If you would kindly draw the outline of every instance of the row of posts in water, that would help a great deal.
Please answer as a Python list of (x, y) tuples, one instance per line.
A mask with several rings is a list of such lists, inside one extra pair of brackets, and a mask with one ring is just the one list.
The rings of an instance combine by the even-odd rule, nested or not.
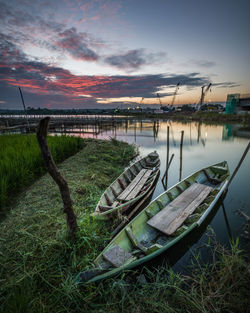
[[(86, 117), (88, 118), (70, 119), (60, 118), (52, 119), (50, 126), (50, 132), (55, 133), (69, 133), (89, 134), (96, 137), (102, 133), (111, 131), (113, 135), (116, 139), (119, 128), (125, 129), (126, 135), (129, 128), (134, 128), (134, 140), (136, 143), (136, 137), (139, 136), (138, 131), (142, 132), (145, 127), (150, 127), (153, 131), (154, 142), (158, 136), (160, 122), (157, 120), (151, 120), (147, 121), (124, 118), (116, 119), (111, 118), (99, 119), (95, 116), (94, 118)], [(169, 120), (168, 122), (170, 126), (167, 126), (167, 144), (166, 167), (165, 173), (162, 178), (162, 182), (165, 189), (167, 189), (168, 176), (168, 172), (175, 154), (170, 155), (169, 151), (170, 141), (170, 133), (175, 147), (176, 143), (174, 136), (173, 126)], [(15, 121), (17, 125), (15, 125), (9, 127), (5, 127), (5, 130), (21, 132), (34, 132), (36, 127), (37, 123), (34, 123), (34, 119), (29, 119), (29, 124), (19, 124)], [(180, 148), (179, 182), (182, 177), (183, 144), (184, 134), (184, 130), (181, 131)], [(197, 141), (199, 142), (200, 133), (200, 122), (197, 128), (198, 137)], [(18, 121), (23, 120), (19, 116)], [(190, 143), (192, 143), (190, 134)]]

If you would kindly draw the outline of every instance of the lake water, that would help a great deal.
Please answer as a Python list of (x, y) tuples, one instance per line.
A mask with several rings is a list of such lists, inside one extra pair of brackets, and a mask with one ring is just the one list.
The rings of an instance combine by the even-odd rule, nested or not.
[[(186, 123), (163, 121), (159, 121), (158, 125), (151, 120), (139, 121), (131, 121), (112, 130), (106, 131), (97, 135), (89, 134), (78, 134), (82, 137), (92, 137), (106, 139), (113, 137), (127, 142), (136, 144), (139, 148), (141, 155), (145, 155), (155, 150), (159, 153), (161, 161), (161, 175), (157, 184), (153, 195), (153, 199), (164, 191), (161, 180), (166, 168), (167, 140), (167, 128), (169, 125), (170, 135), (170, 148), (169, 155), (175, 154), (169, 170), (168, 179), (168, 187), (170, 187), (179, 181), (180, 158), (180, 149), (181, 131), (184, 130), (183, 153), (182, 179), (202, 168), (221, 161), (227, 160), (231, 174), (239, 161), (250, 139), (250, 127), (244, 127), (240, 125), (207, 125), (196, 122)], [(231, 184), (224, 200), (225, 215), (221, 205), (210, 223), (210, 224), (216, 235), (216, 239), (225, 246), (228, 246), (230, 241), (230, 232), (234, 239), (240, 235), (242, 246), (246, 246), (248, 240), (241, 235), (250, 238), (243, 228), (247, 221), (236, 211), (240, 209), (250, 216), (250, 152), (249, 152), (237, 174)], [(208, 239), (208, 230), (205, 233), (196, 239), (197, 242), (193, 244), (192, 249), (187, 251), (179, 260), (174, 267), (178, 270), (183, 269), (194, 248), (203, 245)]]

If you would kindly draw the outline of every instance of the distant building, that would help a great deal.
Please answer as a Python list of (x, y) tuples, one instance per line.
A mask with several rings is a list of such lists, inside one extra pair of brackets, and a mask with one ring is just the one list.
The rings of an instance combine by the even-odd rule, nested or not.
[(239, 103), (239, 111), (246, 112), (250, 113), (250, 94), (244, 94), (240, 96)]
[(228, 94), (227, 99), (225, 112), (228, 114), (235, 114), (250, 113), (250, 94), (242, 94), (244, 95), (236, 94)]

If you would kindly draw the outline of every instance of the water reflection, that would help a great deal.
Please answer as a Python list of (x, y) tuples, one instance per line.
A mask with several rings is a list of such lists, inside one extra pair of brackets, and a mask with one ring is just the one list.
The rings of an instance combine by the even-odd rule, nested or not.
[[(142, 155), (145, 155), (156, 149), (159, 154), (161, 161), (161, 176), (158, 182), (153, 195), (153, 199), (164, 191), (166, 187), (166, 181), (163, 177), (166, 171), (166, 164), (170, 164), (167, 158), (167, 130), (169, 126), (169, 156), (174, 155), (167, 174), (167, 186), (170, 187), (179, 181), (180, 171), (180, 156), (181, 134), (184, 130), (182, 150), (182, 178), (186, 177), (201, 168), (206, 167), (212, 164), (227, 160), (231, 172), (233, 171), (248, 143), (250, 136), (250, 127), (239, 125), (211, 125), (194, 122), (190, 123), (150, 120), (139, 121), (133, 120), (127, 120), (117, 125), (111, 129), (107, 128), (103, 129), (99, 128), (100, 132), (93, 134), (81, 133), (77, 134), (82, 137), (94, 137), (104, 139), (108, 139), (112, 137), (137, 145)], [(229, 244), (229, 237), (234, 238), (240, 235), (242, 230), (242, 221), (240, 216), (236, 215), (235, 211), (243, 207), (247, 215), (250, 215), (250, 152), (246, 157), (240, 169), (229, 188), (228, 193), (224, 201), (225, 207), (216, 214), (210, 224), (214, 230), (218, 241), (226, 245)], [(201, 241), (205, 239), (201, 237)]]
[(231, 230), (229, 222), (227, 216), (226, 210), (223, 201), (222, 203), (222, 207), (224, 216), (227, 229), (229, 237), (230, 241), (231, 240), (233, 239)]
[(223, 130), (222, 139), (225, 140), (232, 140), (236, 137), (243, 138), (250, 138), (250, 126), (245, 126), (238, 124), (233, 124), (235, 125), (229, 124), (227, 124), (223, 126)]

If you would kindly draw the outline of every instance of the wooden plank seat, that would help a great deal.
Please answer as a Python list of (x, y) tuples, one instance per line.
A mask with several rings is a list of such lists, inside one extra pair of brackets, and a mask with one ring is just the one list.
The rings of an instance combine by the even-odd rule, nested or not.
[(152, 171), (151, 169), (142, 169), (138, 174), (122, 192), (117, 198), (119, 201), (123, 201), (123, 202), (131, 200), (136, 197), (143, 187), (144, 186)]
[(113, 266), (118, 267), (122, 266), (123, 264), (133, 257), (134, 256), (130, 253), (124, 250), (124, 249), (117, 245), (116, 245), (104, 253), (103, 252), (103, 257), (113, 265)]
[(191, 215), (195, 210), (207, 197), (213, 188), (205, 185), (204, 184), (194, 183), (183, 192), (168, 205), (146, 222), (147, 224), (159, 230), (167, 235), (171, 235), (179, 228), (189, 215)]
[(111, 206), (99, 205), (99, 210), (102, 212), (104, 212), (111, 209), (116, 207), (121, 204), (119, 201), (114, 201)]

